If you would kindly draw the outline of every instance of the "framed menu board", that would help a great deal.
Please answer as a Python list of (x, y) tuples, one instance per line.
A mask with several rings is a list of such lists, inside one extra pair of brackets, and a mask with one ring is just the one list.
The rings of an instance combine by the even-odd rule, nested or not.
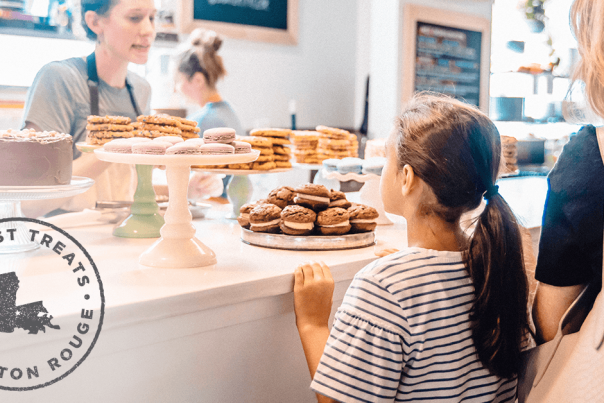
[(181, 0), (180, 22), (181, 32), (188, 33), (196, 28), (201, 27), (213, 30), (222, 35), (234, 38), (293, 45), (297, 43), (298, 29), (298, 0), (252, 0), (248, 1), (234, 0)]
[(403, 67), (403, 105), (417, 91), (430, 91), (446, 94), (477, 106), (488, 114), (488, 105), (490, 53), (490, 22), (486, 19), (464, 14), (407, 4), (405, 11), (405, 30), (404, 43), (405, 49)]

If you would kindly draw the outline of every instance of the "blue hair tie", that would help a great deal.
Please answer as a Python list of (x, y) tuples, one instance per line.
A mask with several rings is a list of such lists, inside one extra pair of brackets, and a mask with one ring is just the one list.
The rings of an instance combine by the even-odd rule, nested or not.
[(499, 186), (498, 185), (494, 185), (487, 189), (487, 190), (484, 194), (484, 199), (488, 201), (489, 200), (494, 196), (500, 193), (498, 193)]

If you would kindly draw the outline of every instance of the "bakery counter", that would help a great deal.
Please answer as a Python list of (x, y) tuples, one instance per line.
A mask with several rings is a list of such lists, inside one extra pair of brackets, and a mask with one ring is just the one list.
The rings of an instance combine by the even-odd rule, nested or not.
[[(315, 398), (309, 389), (309, 376), (296, 330), (293, 309), (293, 271), (300, 262), (320, 259), (331, 267), (336, 284), (333, 309), (338, 306), (354, 274), (375, 258), (374, 246), (351, 250), (312, 252), (268, 249), (244, 244), (240, 239), (241, 230), (236, 221), (226, 219), (230, 205), (217, 205), (212, 208), (205, 218), (194, 220), (198, 238), (216, 253), (218, 262), (215, 266), (192, 269), (160, 269), (139, 266), (138, 258), (156, 239), (113, 238), (111, 224), (65, 229), (86, 248), (100, 271), (106, 303), (104, 321), (98, 341), (91, 353), (77, 370), (53, 385), (27, 392), (9, 392), (0, 390), (0, 396), (11, 394), (11, 401), (81, 401), (84, 395), (88, 401), (114, 401), (143, 402), (169, 401), (246, 402), (264, 401), (312, 402)], [(377, 247), (404, 247), (406, 243), (405, 223), (401, 218), (397, 224), (377, 227)], [(26, 350), (35, 355), (37, 343), (57, 343), (51, 329), (37, 337), (22, 338), (13, 344), (2, 344), (0, 355)], [(60, 289), (61, 274), (49, 268), (38, 279), (39, 286), (49, 289)], [(53, 324), (69, 323), (81, 313), (66, 306), (63, 312), (54, 312)], [(32, 254), (40, 265), (54, 251), (41, 247)]]

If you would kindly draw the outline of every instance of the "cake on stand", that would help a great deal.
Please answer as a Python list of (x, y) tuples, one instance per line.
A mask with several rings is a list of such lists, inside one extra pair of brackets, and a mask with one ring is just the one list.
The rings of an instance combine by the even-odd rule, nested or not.
[[(137, 187), (133, 197), (133, 202), (130, 208), (130, 215), (120, 224), (113, 230), (113, 235), (118, 237), (135, 238), (158, 238), (160, 235), (160, 230), (164, 223), (164, 218), (159, 214), (159, 210), (152, 184), (152, 177), (153, 165), (148, 165), (136, 164), (137, 180)], [(90, 153), (98, 149), (102, 149), (102, 145), (91, 145), (82, 142), (76, 143), (76, 147), (82, 152)]]
[[(47, 200), (74, 196), (86, 191), (94, 184), (94, 180), (87, 178), (74, 176), (69, 184), (52, 186), (0, 186), (0, 231), (4, 238), (0, 245), (0, 253), (11, 253), (24, 252), (36, 249), (41, 246), (37, 243), (31, 241), (26, 235), (27, 229), (23, 223), (18, 221), (2, 221), (3, 219), (17, 217), (23, 217), (21, 209), (21, 201), (28, 200)], [(15, 229), (15, 231), (9, 231), (16, 236), (10, 237), (8, 229)]]
[(195, 237), (196, 229), (192, 224), (192, 216), (188, 207), (187, 192), (190, 173), (192, 165), (216, 165), (252, 162), (258, 158), (259, 151), (255, 150), (246, 154), (214, 155), (160, 155), (124, 154), (107, 152), (101, 149), (93, 151), (99, 160), (110, 162), (143, 165), (165, 165), (169, 197), (167, 210), (164, 217), (165, 223), (160, 230), (161, 238), (139, 257), (139, 263), (144, 266), (164, 268), (189, 268), (209, 266), (217, 263), (215, 253), (208, 247)]
[(327, 172), (323, 169), (320, 174), (327, 179), (335, 179), (339, 181), (348, 181), (353, 180), (359, 182), (364, 183), (360, 190), (360, 199), (361, 203), (372, 207), (378, 211), (379, 215), (376, 221), (378, 225), (390, 225), (394, 223), (386, 216), (380, 192), (380, 176), (373, 174), (361, 174), (351, 173), (343, 174), (336, 172)]
[(278, 173), (290, 171), (293, 168), (278, 168), (270, 170), (250, 170), (228, 169), (205, 169), (201, 167), (196, 167), (192, 170), (211, 173), (231, 175), (232, 176), (227, 185), (226, 191), (228, 199), (232, 207), (231, 211), (226, 217), (230, 219), (236, 219), (239, 215), (240, 207), (247, 203), (251, 200), (253, 192), (253, 185), (248, 175)]

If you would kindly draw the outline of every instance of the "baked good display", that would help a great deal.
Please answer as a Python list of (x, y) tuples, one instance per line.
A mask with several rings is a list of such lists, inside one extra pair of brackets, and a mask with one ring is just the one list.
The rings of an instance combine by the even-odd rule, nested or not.
[(224, 143), (228, 144), (234, 141), (236, 137), (236, 132), (234, 129), (225, 127), (215, 128), (209, 129), (204, 131), (203, 135), (203, 139), (205, 143)]
[(314, 224), (316, 219), (316, 213), (311, 209), (298, 205), (288, 205), (282, 210), (281, 215), (280, 228), (284, 234), (293, 235), (306, 235), (311, 234), (314, 228)]
[(514, 137), (510, 136), (500, 135), (501, 141), (502, 162), (501, 169), (502, 173), (514, 173), (518, 171), (517, 158), (517, 144), (518, 140)]
[(274, 162), (274, 153), (272, 143), (268, 138), (253, 136), (243, 136), (237, 138), (236, 142), (246, 143), (250, 145), (251, 149), (258, 150), (260, 151), (260, 155), (254, 162), (243, 164), (232, 164), (228, 165), (228, 169), (243, 169), (266, 170), (275, 169), (276, 165)]
[(65, 185), (71, 183), (73, 159), (73, 142), (72, 135), (55, 132), (37, 132), (31, 129), (19, 131), (9, 129), (0, 131), (0, 186), (46, 186)]
[(339, 191), (331, 189), (330, 192), (330, 200), (329, 207), (338, 207), (342, 208), (347, 209), (352, 206), (352, 202), (348, 201), (344, 192)]
[(323, 235), (341, 235), (347, 233), (351, 228), (349, 220), (349, 214), (347, 210), (339, 207), (332, 207), (334, 208), (329, 208), (318, 213), (316, 223), (318, 232)]
[(88, 132), (86, 139), (86, 143), (90, 145), (103, 145), (114, 139), (122, 139), (134, 137), (134, 128), (129, 117), (115, 116), (98, 116), (92, 115), (87, 117), (87, 124), (86, 128)]
[(358, 141), (355, 135), (346, 130), (322, 125), (316, 126), (316, 131), (319, 132), (319, 137), (317, 151), (317, 156), (320, 161), (331, 158), (340, 159), (348, 157), (358, 157)]
[(308, 164), (320, 164), (317, 153), (317, 149), (320, 133), (315, 131), (304, 131), (294, 130), (290, 137), (293, 144), (293, 155), (296, 162)]
[(266, 201), (269, 203), (274, 204), (278, 206), (283, 209), (288, 205), (293, 204), (295, 194), (293, 188), (288, 186), (283, 186), (272, 190), (268, 195)]
[(351, 232), (359, 233), (362, 232), (367, 232), (375, 230), (377, 224), (376, 220), (379, 215), (376, 209), (372, 207), (360, 204), (356, 204), (348, 208), (347, 210), (349, 214), (349, 220), (351, 227)]
[[(323, 186), (309, 183), (294, 188), (287, 186), (281, 186), (270, 191), (267, 198), (241, 206), (237, 220), (242, 228), (257, 232), (265, 232), (295, 236), (337, 236), (347, 234), (360, 234), (374, 231), (379, 214), (377, 210), (371, 207), (360, 204), (354, 204), (347, 200), (344, 192), (333, 190), (329, 190)], [(241, 235), (246, 237), (252, 235)]]
[(277, 233), (280, 229), (281, 213), (282, 209), (274, 204), (264, 203), (255, 206), (249, 213), (250, 230), (257, 232)]
[(262, 128), (260, 129), (254, 129), (250, 131), (250, 136), (263, 137), (269, 139), (273, 145), (288, 145), (292, 143), (289, 139), (292, 131), (288, 129), (266, 128)]
[(325, 209), (329, 207), (330, 199), (330, 191), (325, 186), (317, 184), (305, 184), (295, 188), (294, 191), (295, 192), (294, 203), (310, 208), (316, 211)]

